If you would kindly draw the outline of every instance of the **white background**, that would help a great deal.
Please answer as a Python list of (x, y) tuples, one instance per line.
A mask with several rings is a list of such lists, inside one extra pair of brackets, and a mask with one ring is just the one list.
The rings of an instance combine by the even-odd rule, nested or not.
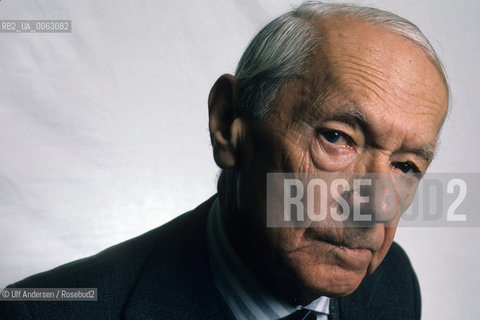
[[(207, 126), (207, 98), (211, 85), (223, 72), (233, 73), (237, 62), (248, 42), (263, 25), (299, 2), (293, 0), (245, 1), (225, 0), (193, 1), (120, 1), (0, 0), (0, 19), (72, 19), (72, 34), (16, 34), (0, 33), (0, 288), (29, 275), (96, 252), (109, 246), (149, 230), (196, 206), (215, 192), (218, 172), (211, 156)], [(431, 172), (477, 172), (480, 159), (477, 124), (480, 118), (479, 102), (480, 4), (476, 1), (412, 1), (359, 1), (392, 11), (412, 20), (425, 32), (445, 63), (452, 88), (452, 110), (442, 133), (440, 154), (431, 167)], [(397, 239), (407, 251), (418, 274), (422, 289), (424, 319), (476, 319), (480, 313), (478, 289), (480, 285), (479, 264), (480, 233), (478, 229), (442, 229), (400, 228)]]

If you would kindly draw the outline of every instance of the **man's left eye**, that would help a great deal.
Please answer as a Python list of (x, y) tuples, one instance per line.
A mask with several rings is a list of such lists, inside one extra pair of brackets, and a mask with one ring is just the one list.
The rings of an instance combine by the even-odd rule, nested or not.
[(330, 143), (338, 145), (344, 145), (348, 144), (348, 136), (341, 132), (336, 130), (325, 130), (321, 132), (321, 134), (324, 138), (324, 139)]
[(395, 168), (401, 171), (402, 173), (407, 174), (420, 174), (421, 172), (416, 165), (409, 161), (405, 162), (393, 162), (392, 165)]

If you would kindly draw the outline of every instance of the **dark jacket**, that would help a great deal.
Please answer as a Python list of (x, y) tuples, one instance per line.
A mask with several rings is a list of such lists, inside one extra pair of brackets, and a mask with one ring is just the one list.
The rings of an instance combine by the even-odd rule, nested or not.
[[(0, 320), (53, 319), (219, 319), (232, 319), (229, 311), (222, 301), (215, 287), (209, 264), (206, 240), (206, 223), (213, 197), (192, 211), (184, 214), (164, 225), (140, 236), (109, 248), (96, 255), (67, 264), (46, 272), (35, 275), (16, 283), (10, 287), (25, 288), (98, 288), (98, 301), (12, 302), (0, 302)], [(397, 244), (393, 243), (392, 247), (382, 263), (374, 273), (365, 279), (357, 290), (350, 296), (338, 299), (332, 299), (331, 305), (333, 313), (330, 318), (350, 319), (399, 319), (403, 320), (420, 318), (420, 293), (417, 279), (406, 254)]]

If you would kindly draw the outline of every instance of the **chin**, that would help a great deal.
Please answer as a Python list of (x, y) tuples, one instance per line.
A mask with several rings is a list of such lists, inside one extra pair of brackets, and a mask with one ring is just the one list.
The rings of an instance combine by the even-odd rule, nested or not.
[(294, 269), (294, 282), (297, 283), (300, 299), (303, 303), (307, 304), (321, 296), (335, 297), (335, 298), (347, 296), (353, 293), (358, 287), (367, 274), (367, 269), (357, 270), (348, 270), (340, 266), (332, 265), (311, 265), (306, 268), (304, 263), (303, 268)]
[(317, 294), (323, 295), (331, 297), (342, 297), (347, 296), (351, 294), (356, 290), (363, 280), (367, 272), (360, 274), (352, 274), (352, 271), (347, 271), (341, 270), (344, 272), (338, 272), (338, 274), (330, 276), (326, 276), (322, 279), (314, 279), (312, 284)]
[(326, 292), (320, 295), (337, 298), (347, 296), (351, 294), (357, 289), (361, 282), (361, 279), (360, 281), (353, 283), (339, 283), (336, 285), (334, 285), (324, 289), (318, 290), (317, 293), (324, 292)]

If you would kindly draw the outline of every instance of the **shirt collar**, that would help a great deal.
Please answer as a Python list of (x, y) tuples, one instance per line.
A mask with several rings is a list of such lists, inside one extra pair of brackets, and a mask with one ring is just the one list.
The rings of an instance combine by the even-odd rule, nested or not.
[(238, 319), (277, 319), (285, 317), (301, 308), (310, 310), (322, 314), (329, 314), (329, 302), (330, 298), (322, 296), (315, 300), (307, 306), (294, 306), (280, 298), (273, 295), (268, 288), (261, 283), (246, 266), (231, 246), (225, 234), (222, 222), (218, 198), (214, 202), (210, 210), (207, 226), (207, 233), (210, 262), (214, 277), (215, 284), (217, 288), (235, 317)]

